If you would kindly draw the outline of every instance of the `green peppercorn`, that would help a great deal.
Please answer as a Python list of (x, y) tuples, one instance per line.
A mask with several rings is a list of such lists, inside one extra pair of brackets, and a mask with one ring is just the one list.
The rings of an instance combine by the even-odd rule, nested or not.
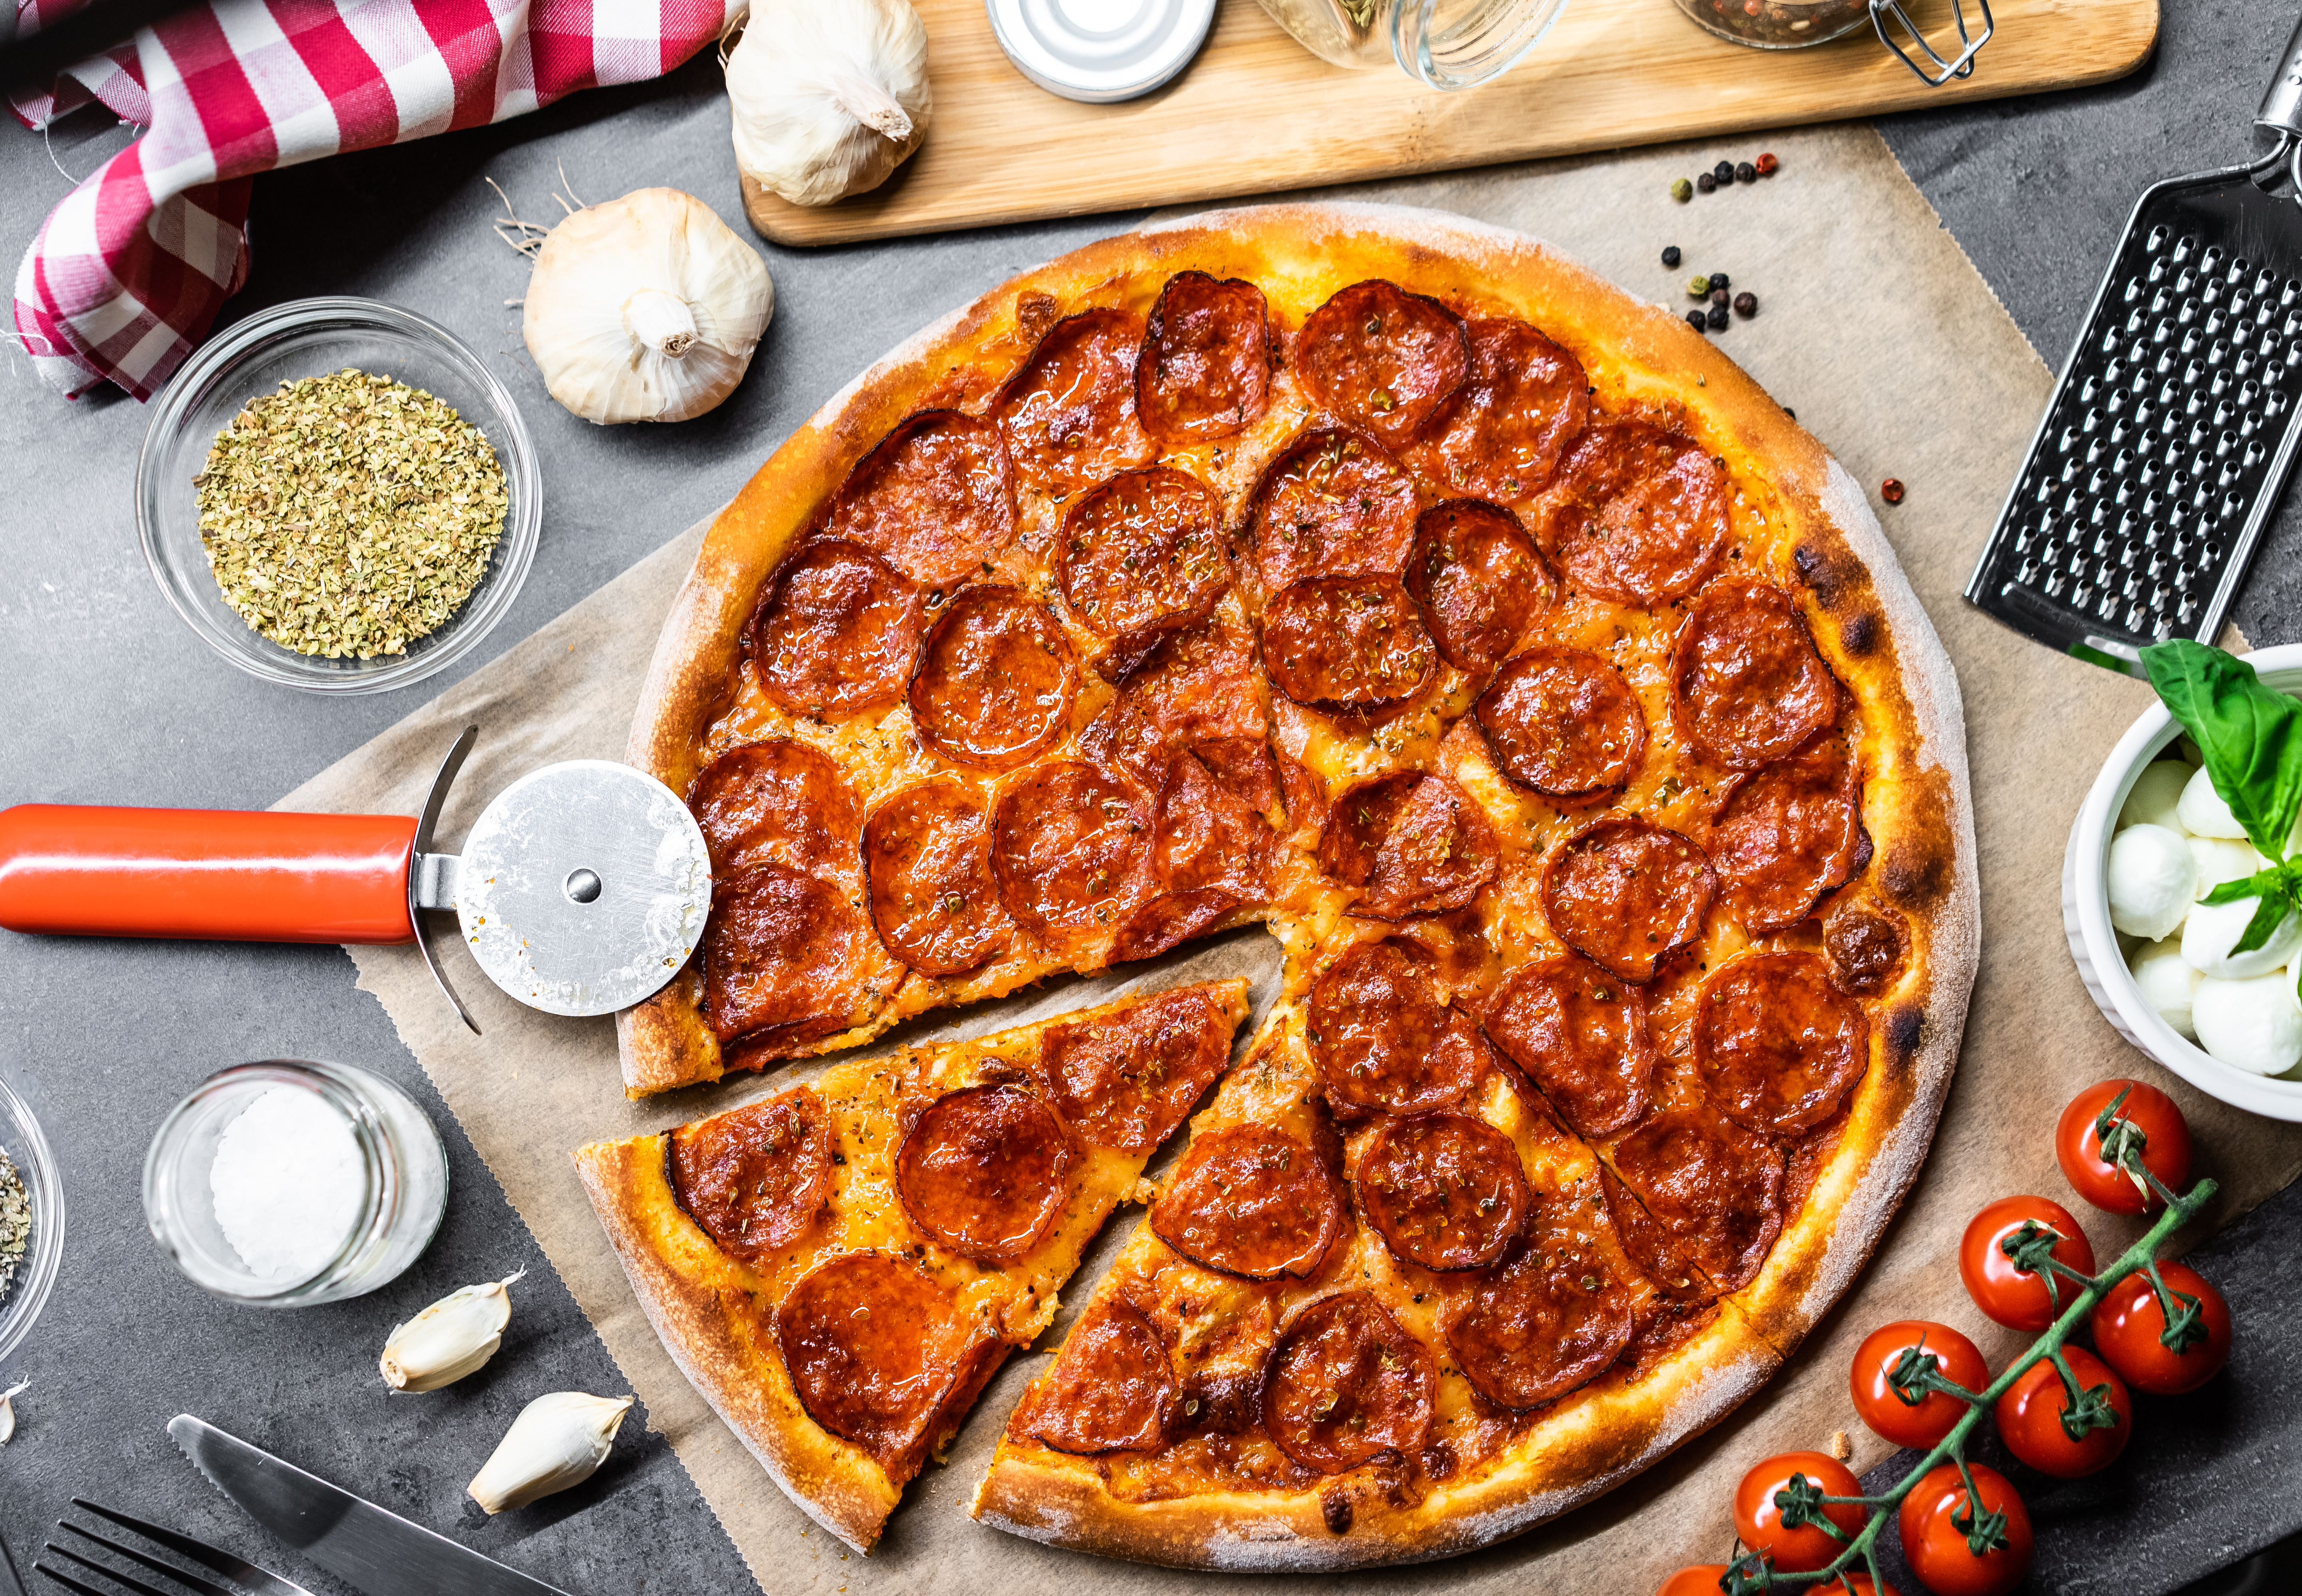
[(1681, 178), (1673, 181), (1670, 187), (1671, 197), (1676, 201), (1683, 203), (1690, 198), (1694, 189), (1687, 179)]
[(1717, 189), (1718, 183), (1714, 175), (1710, 172), (1699, 173), (1695, 181), (1695, 186), (1698, 191), (1704, 194), (1710, 194)]
[(1713, 305), (1709, 310), (1707, 318), (1709, 327), (1714, 331), (1725, 329), (1728, 325), (1729, 315), (1727, 307), (1723, 305)]
[(1758, 305), (1754, 293), (1745, 290), (1736, 295), (1733, 301), (1733, 307), (1737, 314), (1746, 318), (1756, 315)]
[(1661, 254), (1661, 263), (1668, 269), (1675, 269), (1680, 265), (1683, 257), (1679, 247), (1673, 245), (1665, 248)]
[(1699, 332), (1705, 330), (1707, 323), (1706, 313), (1700, 309), (1693, 309), (1686, 312), (1685, 318), (1687, 323)]
[(1710, 290), (1711, 279), (1700, 273), (1689, 279), (1685, 290), (1690, 297), (1698, 299), (1705, 298)]

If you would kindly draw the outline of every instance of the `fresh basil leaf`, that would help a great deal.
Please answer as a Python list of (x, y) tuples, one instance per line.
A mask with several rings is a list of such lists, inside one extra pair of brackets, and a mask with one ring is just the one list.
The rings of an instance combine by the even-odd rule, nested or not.
[(2302, 802), (2302, 704), (2261, 682), (2253, 667), (2222, 651), (2187, 640), (2172, 640), (2139, 651), (2151, 682), (2171, 713), (2197, 743), (2214, 788), (2264, 856), (2282, 861)]
[(2283, 886), (2263, 894), (2258, 906), (2241, 937), (2230, 951), (2234, 954), (2253, 951), (2265, 945), (2293, 910), (2294, 901), (2289, 893)]
[(2273, 872), (2260, 872), (2254, 876), (2225, 882), (2213, 888), (2199, 902), (2208, 905), (2220, 905), (2242, 899), (2263, 895), (2267, 881)]

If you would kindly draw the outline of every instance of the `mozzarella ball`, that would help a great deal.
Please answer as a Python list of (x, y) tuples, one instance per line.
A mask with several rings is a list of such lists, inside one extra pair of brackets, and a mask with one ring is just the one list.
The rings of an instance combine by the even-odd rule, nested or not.
[(2179, 941), (2171, 937), (2143, 945), (2130, 959), (2130, 970), (2144, 999), (2173, 1029), (2189, 1039), (2197, 1040), (2193, 1022), (2193, 997), (2197, 987), (2205, 978), (2182, 958)]
[(2232, 880), (2247, 878), (2264, 866), (2250, 844), (2228, 839), (2207, 837), (2190, 837), (2187, 843), (2198, 869), (2197, 894), (2201, 899), (2215, 887)]
[(2217, 1061), (2261, 1075), (2278, 1075), (2302, 1063), (2302, 1003), (2298, 1003), (2293, 979), (2283, 970), (2244, 979), (2203, 979), (2192, 1000), (2197, 1042)]
[(2208, 772), (2202, 768), (2189, 777), (2176, 805), (2177, 818), (2181, 827), (2198, 836), (2244, 840), (2247, 833), (2214, 786)]
[(2231, 952), (2259, 907), (2259, 899), (2248, 897), (2221, 904), (2197, 903), (2190, 911), (2182, 927), (2181, 953), (2187, 962), (2207, 976), (2233, 981), (2260, 977), (2287, 963), (2302, 942), (2302, 913), (2289, 912), (2264, 945), (2241, 954)]
[(2196, 898), (2197, 866), (2184, 838), (2177, 832), (2162, 826), (2141, 824), (2117, 833), (2111, 843), (2105, 872), (2110, 916), (2115, 928), (2154, 940), (2168, 935), (2182, 923)]
[(2115, 830), (2143, 823), (2177, 829), (2176, 807), (2191, 772), (2188, 766), (2173, 760), (2161, 760), (2146, 767), (2125, 798), (2116, 819)]

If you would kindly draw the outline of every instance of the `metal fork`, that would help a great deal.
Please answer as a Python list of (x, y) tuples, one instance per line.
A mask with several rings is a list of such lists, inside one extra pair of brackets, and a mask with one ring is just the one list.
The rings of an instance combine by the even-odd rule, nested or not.
[[(71, 1505), (113, 1523), (264, 1596), (313, 1596), (305, 1588), (195, 1539), (83, 1499), (74, 1498)], [(203, 1596), (241, 1596), (241, 1592), (154, 1557), (136, 1548), (62, 1518), (58, 1527), (163, 1575)], [(91, 1559), (52, 1541), (41, 1549), (142, 1596), (176, 1596), (175, 1592)], [(113, 1595), (37, 1559), (32, 1569), (81, 1596)]]

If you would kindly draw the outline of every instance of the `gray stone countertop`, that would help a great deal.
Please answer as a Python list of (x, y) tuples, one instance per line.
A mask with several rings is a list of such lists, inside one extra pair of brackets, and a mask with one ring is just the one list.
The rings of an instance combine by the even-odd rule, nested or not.
[[(533, 1244), (340, 949), (40, 940), (0, 934), (0, 1071), (30, 1095), (67, 1172), (69, 1264), (36, 1335), (0, 1375), (31, 1380), (15, 1441), (0, 1453), (0, 1533), (23, 1566), (73, 1495), (91, 1495), (227, 1544), (323, 1592), (346, 1589), (256, 1531), (195, 1476), (163, 1433), (168, 1417), (189, 1409), (572, 1592), (744, 1591), (749, 1576), (666, 1444), (634, 1415), (605, 1470), (585, 1487), (491, 1522), (462, 1498), (463, 1486), (519, 1407), (546, 1390), (623, 1390), (606, 1352), (548, 1268), (523, 1281), (507, 1348), (483, 1374), (425, 1400), (387, 1399), (373, 1364), (384, 1330), (452, 1288), (540, 1262)], [(541, 452), (553, 530), (512, 612), (466, 670), (519, 639), (727, 499), (776, 440), (914, 328), (1014, 273), (1131, 221), (1120, 214), (804, 253), (767, 247), (778, 311), (749, 379), (720, 410), (673, 429), (592, 429), (548, 401), (521, 347), (516, 309), (525, 269), (491, 233), (486, 172), (533, 208), (565, 173), (590, 198), (648, 181), (683, 181), (731, 219), (740, 214), (716, 71), (707, 55), (656, 84), (584, 93), (525, 120), (269, 173), (256, 183), (253, 273), (223, 320), (311, 293), (368, 294), (416, 307), (469, 340), (516, 389)], [(367, 739), (451, 680), (344, 702), (255, 686), (212, 657), (165, 607), (137, 550), (130, 491), (146, 412), (113, 396), (66, 403), (38, 383), (11, 338), (0, 391), (0, 806), (26, 800), (259, 809)], [(149, 1133), (171, 1102), (222, 1064), (270, 1055), (344, 1059), (377, 1068), (418, 1096), (446, 1135), (456, 1190), (442, 1235), (407, 1275), (373, 1298), (293, 1314), (231, 1309), (179, 1279), (145, 1233), (139, 1177)], [(2235, 159), (2293, 12), (2270, 0), (2187, 0), (2168, 8), (2157, 56), (2130, 79), (2099, 88), (1900, 116), (1882, 124), (1892, 147), (2038, 350), (2059, 365), (2130, 207), (2146, 182)], [(2293, 1480), (2302, 1327), (2268, 1282), (2291, 1279), (2302, 1199), (2289, 1189), (2214, 1244), (2255, 1285), (2229, 1289), (2243, 1330), (2232, 1372), (2201, 1400), (2165, 1405), (2115, 1481), (2044, 1495), (2038, 1591), (2149, 1596), (2223, 1568), (2302, 1525)], [(12, 267), (46, 210), (123, 137), (83, 113), (48, 139), (0, 128), (0, 243)], [(2235, 616), (2256, 643), (2302, 639), (2302, 514), (2286, 510)]]

